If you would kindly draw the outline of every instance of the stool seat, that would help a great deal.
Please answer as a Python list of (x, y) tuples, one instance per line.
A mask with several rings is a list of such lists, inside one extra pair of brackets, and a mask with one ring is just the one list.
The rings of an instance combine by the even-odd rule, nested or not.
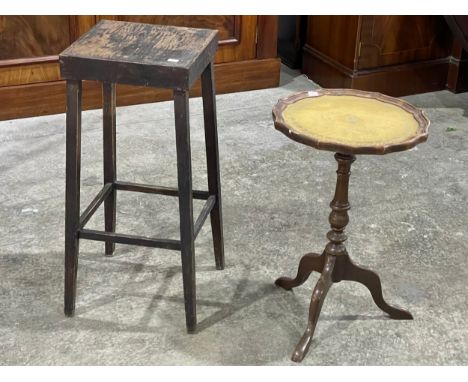
[(421, 110), (415, 108), (405, 101), (389, 97), (381, 94), (347, 89), (319, 89), (311, 91), (299, 93), (280, 101), (273, 110), (273, 114), (276, 128), (295, 140), (313, 147), (348, 154), (383, 154), (407, 149), (427, 139), (429, 122)]
[(189, 89), (200, 76), (202, 72), (212, 60), (215, 54), (218, 42), (216, 30), (114, 21), (102, 20), (60, 54), (61, 72), (63, 79), (82, 79), (168, 88)]

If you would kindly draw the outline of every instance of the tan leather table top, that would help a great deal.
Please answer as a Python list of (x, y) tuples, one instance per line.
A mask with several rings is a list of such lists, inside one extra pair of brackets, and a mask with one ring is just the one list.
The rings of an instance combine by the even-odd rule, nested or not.
[(321, 89), (314, 91), (299, 93), (279, 101), (273, 112), (275, 119), (275, 125), (279, 122), (282, 131), (294, 139), (317, 148), (350, 153), (384, 153), (388, 151), (398, 151), (411, 147), (427, 138), (427, 129), (429, 122), (422, 112), (405, 101), (379, 94), (346, 89)]

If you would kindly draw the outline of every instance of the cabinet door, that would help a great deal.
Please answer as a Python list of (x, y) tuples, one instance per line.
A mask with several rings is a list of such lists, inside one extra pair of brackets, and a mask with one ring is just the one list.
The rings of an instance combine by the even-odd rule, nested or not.
[(111, 19), (123, 21), (168, 25), (214, 29), (219, 30), (219, 48), (215, 58), (215, 63), (219, 63), (256, 59), (256, 38), (257, 16), (235, 16), (231, 15), (193, 16), (164, 16), (156, 15), (154, 16), (98, 16), (98, 19)]
[(39, 83), (60, 80), (58, 60), (58, 54), (80, 35), (86, 31), (95, 21), (94, 16), (0, 16), (0, 87)]
[(442, 16), (360, 16), (361, 21), (358, 55), (358, 69), (364, 69), (440, 58), (446, 57), (450, 54), (451, 38), (450, 32)]

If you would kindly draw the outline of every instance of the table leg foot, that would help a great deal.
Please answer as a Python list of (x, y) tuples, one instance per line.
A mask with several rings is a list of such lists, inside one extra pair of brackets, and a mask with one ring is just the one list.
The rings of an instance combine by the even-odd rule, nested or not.
[(289, 290), (295, 287), (302, 285), (308, 278), (313, 271), (321, 273), (324, 267), (324, 262), (325, 256), (313, 253), (310, 253), (303, 256), (300, 261), (297, 274), (294, 279), (285, 277), (278, 278), (275, 282), (276, 285), (284, 289)]
[(309, 317), (307, 327), (304, 333), (296, 347), (291, 359), (295, 362), (300, 362), (306, 355), (309, 349), (324, 300), (333, 282), (332, 276), (336, 258), (333, 256), (326, 256), (322, 274), (317, 283), (312, 294), (309, 310)]
[(413, 319), (411, 313), (398, 307), (389, 305), (383, 298), (381, 283), (379, 276), (374, 272), (368, 269), (358, 266), (347, 256), (346, 264), (342, 280), (354, 281), (362, 284), (368, 288), (376, 305), (383, 311), (387, 313), (392, 319)]

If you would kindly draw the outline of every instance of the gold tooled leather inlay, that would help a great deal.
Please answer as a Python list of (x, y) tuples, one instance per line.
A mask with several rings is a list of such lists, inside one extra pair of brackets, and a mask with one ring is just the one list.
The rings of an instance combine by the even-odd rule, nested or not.
[(356, 96), (344, 96), (323, 95), (323, 96), (303, 98), (287, 106), (282, 114), (285, 123), (291, 130), (302, 135), (310, 137), (319, 141), (330, 142), (358, 147), (363, 146), (395, 144), (406, 141), (417, 134), (419, 124), (411, 113), (395, 105), (372, 99)]

